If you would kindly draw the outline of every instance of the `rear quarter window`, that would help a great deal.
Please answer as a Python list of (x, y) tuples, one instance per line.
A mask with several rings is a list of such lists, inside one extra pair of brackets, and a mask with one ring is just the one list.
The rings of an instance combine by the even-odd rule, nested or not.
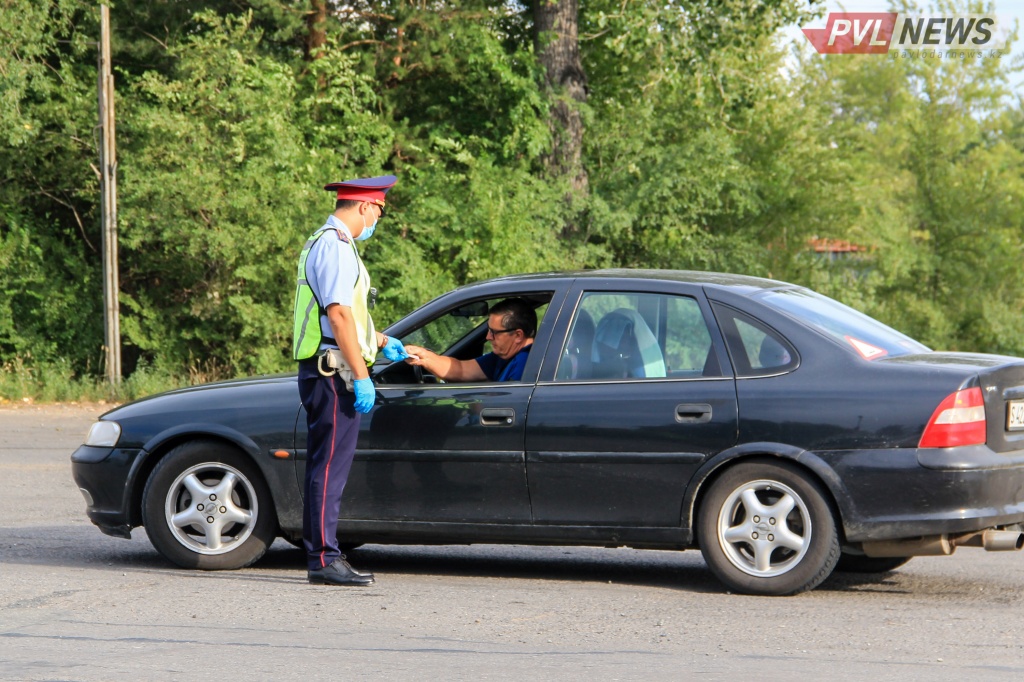
[(791, 371), (799, 365), (798, 355), (794, 347), (780, 334), (763, 323), (731, 307), (713, 302), (713, 308), (726, 341), (738, 377), (767, 376)]

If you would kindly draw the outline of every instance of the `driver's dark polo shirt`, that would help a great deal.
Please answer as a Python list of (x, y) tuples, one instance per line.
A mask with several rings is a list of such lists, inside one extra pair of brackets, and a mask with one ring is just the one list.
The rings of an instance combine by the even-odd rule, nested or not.
[(475, 360), (487, 378), (492, 381), (517, 381), (521, 380), (532, 344), (531, 342), (511, 358), (506, 360), (501, 358), (492, 352), (480, 357)]

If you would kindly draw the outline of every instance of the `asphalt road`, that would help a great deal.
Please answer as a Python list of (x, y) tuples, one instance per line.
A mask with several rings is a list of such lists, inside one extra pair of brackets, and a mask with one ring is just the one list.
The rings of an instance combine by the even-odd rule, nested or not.
[(1024, 680), (1024, 555), (962, 549), (952, 557), (914, 559), (900, 571), (869, 580), (837, 574), (812, 593), (790, 598), (759, 598), (727, 594), (708, 572), (698, 552), (651, 552), (617, 549), (506, 547), (366, 547), (349, 555), (354, 565), (374, 570), (378, 582), (368, 589), (307, 586), (301, 553), (280, 540), (254, 568), (232, 572), (201, 573), (175, 569), (156, 554), (139, 528), (131, 541), (105, 537), (86, 520), (83, 501), (71, 479), (69, 458), (102, 406), (6, 406), (0, 414), (0, 680), (184, 680), (188, 679), (361, 680), (741, 680)]

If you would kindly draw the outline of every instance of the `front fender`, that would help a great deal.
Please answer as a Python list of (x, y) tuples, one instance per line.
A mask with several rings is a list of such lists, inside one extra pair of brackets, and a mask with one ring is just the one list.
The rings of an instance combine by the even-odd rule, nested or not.
[(147, 478), (163, 454), (178, 444), (191, 440), (206, 438), (219, 439), (237, 446), (250, 456), (266, 478), (267, 473), (262, 460), (259, 456), (259, 448), (253, 440), (235, 429), (213, 423), (192, 423), (172, 426), (159, 432), (146, 441), (131, 465), (124, 490), (123, 506), (132, 526), (141, 525), (140, 509), (142, 494)]
[(214, 423), (195, 423), (172, 426), (158, 433), (149, 439), (143, 446), (143, 450), (147, 453), (162, 451), (168, 443), (210, 436), (228, 441), (236, 445), (255, 459), (259, 459), (259, 449), (255, 442), (248, 436), (233, 428)]

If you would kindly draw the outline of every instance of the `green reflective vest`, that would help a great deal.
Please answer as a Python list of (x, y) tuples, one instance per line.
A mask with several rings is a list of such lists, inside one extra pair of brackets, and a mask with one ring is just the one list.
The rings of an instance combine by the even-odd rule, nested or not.
[[(326, 315), (326, 310), (321, 306), (308, 282), (307, 273), (307, 259), (311, 248), (329, 229), (322, 229), (312, 235), (305, 244), (299, 257), (294, 308), (293, 347), (293, 359), (298, 360), (310, 359), (316, 355), (324, 338), (321, 329), (320, 318)], [(370, 287), (370, 278), (354, 244), (350, 239), (341, 239), (350, 244), (356, 257), (358, 271), (354, 287), (352, 309), (362, 357), (368, 366), (372, 365), (377, 354), (376, 332), (367, 304)], [(343, 234), (335, 229), (340, 239)]]

